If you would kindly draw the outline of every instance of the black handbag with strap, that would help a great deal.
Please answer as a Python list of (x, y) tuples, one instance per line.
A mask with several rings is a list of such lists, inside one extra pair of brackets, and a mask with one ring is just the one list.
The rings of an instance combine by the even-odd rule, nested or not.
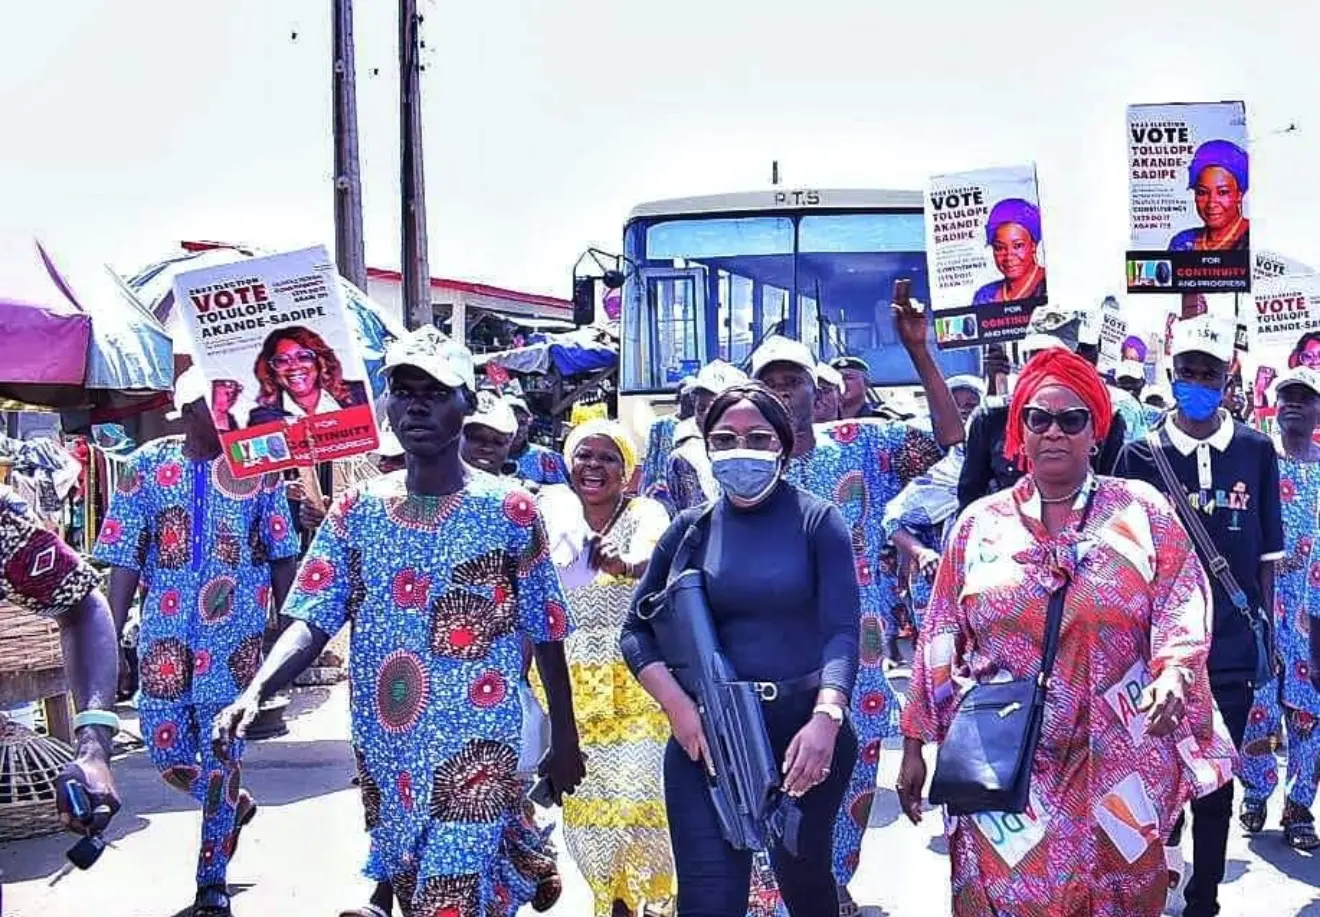
[[(1065, 582), (1050, 595), (1039, 671), (1035, 676), (1008, 681), (976, 684), (964, 693), (938, 751), (929, 794), (930, 803), (944, 805), (951, 815), (961, 816), (985, 812), (1024, 813), (1029, 805), (1031, 767), (1040, 738), (1051, 674), (1056, 660), (1066, 596), (1071, 582)], [(1092, 483), (1079, 524), (1079, 531), (1087, 524), (1098, 484)]]
[(1159, 432), (1151, 432), (1147, 439), (1156, 467), (1178, 515), (1197, 546), (1201, 558), (1226, 592), (1234, 606), (1244, 617), (1253, 636), (1257, 658), (1253, 684), (1260, 685), (1269, 682), (1278, 674), (1275, 655), (1272, 617), (1262, 609), (1252, 608), (1244, 591), (1231, 571), (1229, 563), (1216, 548), (1162, 449)]

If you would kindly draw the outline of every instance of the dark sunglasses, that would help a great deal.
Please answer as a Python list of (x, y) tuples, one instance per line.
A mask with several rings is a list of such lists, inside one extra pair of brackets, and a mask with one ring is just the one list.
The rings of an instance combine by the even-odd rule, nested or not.
[(1027, 430), (1034, 434), (1039, 435), (1046, 433), (1056, 423), (1063, 434), (1071, 436), (1081, 433), (1091, 421), (1091, 412), (1085, 408), (1073, 408), (1055, 413), (1036, 407), (1026, 407), (1022, 417)]

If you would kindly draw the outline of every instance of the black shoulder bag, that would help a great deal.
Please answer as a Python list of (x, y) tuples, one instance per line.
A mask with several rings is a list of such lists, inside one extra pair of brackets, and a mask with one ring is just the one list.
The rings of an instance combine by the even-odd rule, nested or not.
[[(1028, 807), (1032, 763), (1040, 738), (1049, 683), (1056, 658), (1066, 597), (1070, 582), (1063, 583), (1050, 597), (1043, 641), (1041, 665), (1037, 676), (996, 683), (974, 684), (961, 699), (944, 740), (939, 745), (929, 796), (931, 803), (944, 805), (950, 814), (959, 816), (985, 812), (1024, 813)], [(1078, 527), (1084, 530), (1098, 485), (1092, 483)]]
[(1228, 562), (1215, 547), (1161, 448), (1159, 432), (1151, 432), (1147, 439), (1155, 464), (1170, 498), (1185, 527), (1195, 542), (1202, 559), (1227, 593), (1234, 606), (1246, 619), (1254, 640), (1257, 657), (1254, 679), (1256, 685), (1268, 684), (1276, 675), (1272, 618), (1264, 609), (1251, 609), (1246, 595), (1232, 573)]

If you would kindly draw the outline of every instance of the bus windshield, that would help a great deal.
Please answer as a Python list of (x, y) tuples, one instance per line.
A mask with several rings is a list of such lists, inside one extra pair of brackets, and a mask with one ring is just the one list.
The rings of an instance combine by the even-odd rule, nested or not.
[[(872, 385), (891, 386), (915, 384), (916, 375), (894, 332), (888, 303), (895, 279), (911, 278), (913, 297), (929, 304), (922, 213), (902, 211), (833, 213), (780, 211), (742, 216), (655, 217), (632, 220), (625, 229), (624, 254), (629, 263), (623, 298), (621, 389), (625, 394), (675, 390), (680, 380), (716, 358), (747, 368), (753, 349), (769, 335), (782, 334), (805, 341), (823, 362), (844, 354), (860, 356), (870, 366)], [(945, 375), (979, 371), (978, 349), (936, 353)]]

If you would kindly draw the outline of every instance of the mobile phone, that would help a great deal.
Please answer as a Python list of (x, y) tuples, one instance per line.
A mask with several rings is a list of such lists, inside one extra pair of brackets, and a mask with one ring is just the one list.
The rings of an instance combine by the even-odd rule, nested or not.
[(548, 777), (543, 776), (537, 779), (527, 797), (534, 803), (542, 808), (552, 808), (557, 805), (554, 795), (553, 785)]
[(907, 306), (910, 300), (911, 286), (911, 280), (907, 278), (900, 278), (895, 281), (893, 292), (892, 301), (896, 304), (902, 306)]

